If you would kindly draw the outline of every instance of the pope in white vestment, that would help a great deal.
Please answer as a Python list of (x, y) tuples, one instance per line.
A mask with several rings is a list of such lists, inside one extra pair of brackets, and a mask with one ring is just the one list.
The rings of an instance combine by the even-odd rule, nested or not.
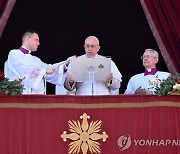
[[(74, 90), (76, 87), (76, 95), (109, 95), (114, 93), (113, 91), (119, 90), (121, 83), (122, 79), (121, 81), (122, 76), (114, 62), (111, 59), (111, 72), (113, 75), (112, 83), (111, 83), (104, 81), (94, 81), (93, 83), (93, 87), (90, 81), (79, 82), (75, 82), (71, 87), (69, 83), (70, 82), (65, 82), (65, 88), (69, 90), (70, 91)], [(93, 58), (105, 58), (105, 57), (98, 55), (97, 55)], [(83, 56), (77, 57), (80, 58), (87, 58), (86, 55), (81, 55)], [(70, 67), (69, 65), (67, 74), (70, 73)]]
[[(65, 81), (64, 86), (67, 90), (71, 91), (75, 89), (76, 89), (75, 95), (104, 95), (119, 94), (116, 92), (118, 92), (121, 85), (122, 80), (122, 76), (120, 72), (114, 62), (111, 59), (111, 71), (106, 81), (96, 81), (90, 82), (92, 81), (75, 82), (72, 75), (70, 73), (69, 66), (68, 69), (67, 76)], [(90, 36), (85, 39), (85, 46), (84, 44), (85, 51), (85, 55), (79, 56), (81, 57), (77, 57), (77, 60), (81, 58), (105, 58), (105, 57), (98, 55), (98, 53), (100, 48), (99, 44), (99, 40), (94, 36)], [(84, 65), (86, 65), (85, 63)]]

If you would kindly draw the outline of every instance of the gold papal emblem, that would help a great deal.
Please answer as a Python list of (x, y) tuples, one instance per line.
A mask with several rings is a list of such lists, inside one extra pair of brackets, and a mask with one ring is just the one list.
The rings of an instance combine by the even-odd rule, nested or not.
[(74, 153), (78, 154), (81, 149), (83, 154), (87, 154), (88, 150), (92, 153), (100, 154), (101, 152), (100, 147), (100, 143), (96, 141), (100, 139), (101, 139), (105, 142), (108, 137), (108, 136), (104, 130), (101, 135), (99, 133), (101, 130), (102, 121), (100, 120), (95, 121), (91, 121), (89, 125), (88, 120), (91, 117), (89, 116), (85, 113), (81, 116), (80, 115), (80, 119), (82, 119), (82, 123), (81, 125), (79, 121), (69, 120), (68, 122), (70, 134), (66, 134), (68, 133), (65, 131), (61, 135), (61, 137), (65, 143), (66, 142), (68, 138), (69, 139), (74, 141), (70, 142), (69, 147), (68, 154), (74, 154)]

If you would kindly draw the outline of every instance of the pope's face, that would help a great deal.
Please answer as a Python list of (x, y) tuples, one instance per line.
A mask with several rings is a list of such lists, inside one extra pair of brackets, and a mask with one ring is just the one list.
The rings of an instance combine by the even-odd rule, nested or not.
[(100, 47), (96, 39), (94, 38), (88, 38), (86, 41), (84, 46), (86, 55), (88, 58), (94, 58), (97, 54), (100, 48)]

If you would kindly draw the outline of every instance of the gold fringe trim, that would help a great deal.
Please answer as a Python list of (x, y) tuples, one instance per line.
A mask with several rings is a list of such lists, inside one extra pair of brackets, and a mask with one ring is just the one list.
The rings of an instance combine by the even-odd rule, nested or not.
[(43, 103), (39, 104), (27, 103), (0, 103), (0, 108), (32, 108), (36, 109), (51, 108), (64, 108), (81, 109), (93, 109), (110, 108), (136, 108), (153, 107), (161, 107), (165, 106), (172, 107), (180, 107), (180, 102), (161, 101), (160, 101), (156, 102), (152, 102), (138, 103), (118, 103), (107, 103), (89, 104), (82, 104), (72, 103), (74, 104), (66, 103)]

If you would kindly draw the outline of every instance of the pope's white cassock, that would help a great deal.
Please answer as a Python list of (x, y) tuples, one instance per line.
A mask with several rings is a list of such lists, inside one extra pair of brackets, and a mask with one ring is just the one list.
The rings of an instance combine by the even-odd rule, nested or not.
[[(78, 82), (76, 82), (72, 85), (74, 86), (70, 86), (69, 82), (66, 81), (64, 85), (67, 90), (71, 91), (75, 89), (76, 87), (76, 95), (104, 95), (119, 94), (119, 89), (121, 85), (122, 80), (122, 76), (117, 67), (113, 61), (111, 61), (111, 73), (112, 73), (114, 78), (113, 79), (111, 84), (106, 82), (107, 81), (94, 81), (93, 84), (93, 88), (92, 86), (90, 82), (91, 81)], [(97, 56), (93, 58), (106, 58), (104, 57), (99, 55), (95, 55)], [(83, 56), (77, 57), (80, 58), (87, 58), (86, 55), (81, 55)], [(70, 71), (70, 64), (68, 68), (68, 74)]]
[[(21, 51), (18, 49), (14, 49), (9, 52), (8, 58), (6, 62), (5, 61), (5, 66), (4, 70), (5, 72), (5, 77), (10, 79), (11, 80), (17, 80), (22, 79), (22, 83), (24, 86), (25, 90), (23, 90), (23, 94), (46, 94), (46, 81), (50, 83), (55, 84), (62, 85), (62, 83), (64, 83), (64, 62), (57, 63), (52, 65), (51, 64), (47, 64), (43, 62), (37, 57), (30, 54), (25, 54)], [(52, 74), (46, 74), (46, 69), (50, 67), (56, 67), (56, 71)]]
[(157, 87), (158, 88), (159, 87), (161, 82), (167, 78), (170, 74), (170, 73), (158, 71), (154, 74), (156, 75), (144, 75), (144, 73), (142, 73), (135, 75), (131, 77), (128, 83), (127, 88), (125, 92), (125, 94), (134, 94), (136, 89), (140, 87), (140, 85), (142, 89), (144, 89), (149, 90), (153, 92), (154, 95)]

